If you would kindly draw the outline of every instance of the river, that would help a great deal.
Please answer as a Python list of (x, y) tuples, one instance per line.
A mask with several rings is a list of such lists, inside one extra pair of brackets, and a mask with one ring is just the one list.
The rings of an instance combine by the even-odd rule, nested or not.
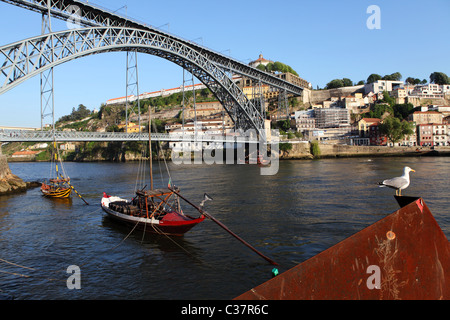
[[(0, 293), (20, 300), (39, 299), (122, 299), (188, 300), (231, 299), (271, 278), (272, 266), (227, 233), (211, 220), (205, 220), (181, 238), (170, 238), (160, 235), (144, 235), (118, 225), (106, 217), (99, 205), (102, 192), (132, 198), (135, 187), (138, 163), (65, 163), (64, 167), (74, 186), (90, 204), (90, 207), (74, 195), (70, 203), (43, 198), (38, 187), (20, 195), (0, 197)], [(378, 181), (401, 175), (405, 164), (417, 171), (411, 174), (412, 183), (403, 195), (422, 196), (446, 235), (450, 236), (449, 195), (450, 157), (389, 158), (360, 158), (293, 161), (281, 161), (278, 175), (262, 176), (258, 167), (249, 165), (169, 165), (172, 180), (181, 190), (184, 195), (195, 203), (200, 203), (205, 192), (215, 199), (204, 206), (213, 216), (263, 253), (279, 263), (278, 270), (283, 272), (341, 241), (398, 209), (393, 190), (376, 186)], [(10, 167), (13, 173), (28, 181), (46, 179), (50, 170), (50, 163), (11, 163)], [(69, 290), (66, 282), (70, 275), (66, 268), (74, 265), (80, 268), (81, 289)], [(154, 163), (155, 185), (160, 182), (160, 164), (164, 169), (164, 163)], [(184, 205), (185, 212), (198, 215), (189, 205)], [(163, 186), (167, 185), (167, 176), (163, 176)]]

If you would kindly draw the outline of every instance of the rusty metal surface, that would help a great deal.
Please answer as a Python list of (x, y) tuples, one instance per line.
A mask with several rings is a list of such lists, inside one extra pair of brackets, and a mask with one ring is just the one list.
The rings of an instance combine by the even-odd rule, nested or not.
[(363, 300), (376, 299), (390, 300), (403, 299), (450, 299), (450, 244), (422, 198), (416, 198), (408, 205), (321, 253), (234, 299), (239, 300), (285, 300), (304, 299), (333, 300), (359, 299)]

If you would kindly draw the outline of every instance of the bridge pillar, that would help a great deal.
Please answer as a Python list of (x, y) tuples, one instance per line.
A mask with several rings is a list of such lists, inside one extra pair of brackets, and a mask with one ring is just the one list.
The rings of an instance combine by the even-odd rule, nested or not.
[[(138, 68), (137, 55), (137, 51), (127, 51), (126, 74), (126, 131), (128, 134), (128, 126), (129, 122), (128, 117), (128, 110), (130, 110), (130, 114), (134, 112), (137, 107), (138, 117), (139, 133), (141, 130), (141, 115), (140, 108), (139, 85)], [(132, 104), (130, 108), (129, 101), (129, 95), (136, 95), (136, 105)]]
[[(45, 117), (52, 115), (52, 129), (55, 130), (54, 107), (54, 72), (53, 67), (48, 70), (40, 73), (40, 88), (41, 102), (40, 100), (41, 108), (41, 131), (43, 130), (45, 123)], [(51, 22), (51, 18), (50, 11), (51, 7), (50, 0), (48, 0), (47, 3), (48, 11), (42, 13), (42, 19), (41, 34), (52, 33)], [(53, 47), (52, 39), (47, 46)], [(53, 55), (50, 55), (51, 59), (53, 59)], [(41, 60), (45, 58), (46, 57), (42, 57)], [(44, 63), (41, 61), (39, 61), (39, 63)]]

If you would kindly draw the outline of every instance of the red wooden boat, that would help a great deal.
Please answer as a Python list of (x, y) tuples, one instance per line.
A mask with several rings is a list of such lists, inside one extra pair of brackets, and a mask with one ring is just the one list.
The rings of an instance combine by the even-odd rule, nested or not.
[(287, 271), (235, 298), (237, 300), (367, 300), (383, 299), (388, 300), (427, 300), (450, 299), (450, 244), (422, 198), (395, 197), (402, 208), (354, 235)]
[(172, 190), (168, 189), (158, 189), (146, 191), (140, 191), (136, 192), (136, 197), (130, 201), (117, 197), (104, 194), (101, 203), (102, 208), (111, 218), (122, 223), (127, 224), (145, 232), (181, 236), (205, 219), (204, 214), (196, 218), (186, 215), (184, 215), (177, 200), (177, 196)]

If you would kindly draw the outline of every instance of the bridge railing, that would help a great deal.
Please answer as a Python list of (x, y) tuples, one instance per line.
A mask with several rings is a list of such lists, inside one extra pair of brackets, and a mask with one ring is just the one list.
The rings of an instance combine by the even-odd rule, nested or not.
[[(85, 142), (89, 141), (100, 142), (111, 142), (115, 141), (119, 142), (136, 141), (149, 141), (148, 133), (135, 133), (113, 132), (94, 132), (72, 131), (50, 131), (28, 130), (22, 130), (0, 129), (0, 142), (51, 142), (55, 141), (60, 142)], [(249, 135), (228, 135), (201, 133), (188, 133), (179, 132), (175, 133), (151, 133), (151, 141), (182, 142), (199, 142), (222, 143), (260, 143), (255, 136)]]

